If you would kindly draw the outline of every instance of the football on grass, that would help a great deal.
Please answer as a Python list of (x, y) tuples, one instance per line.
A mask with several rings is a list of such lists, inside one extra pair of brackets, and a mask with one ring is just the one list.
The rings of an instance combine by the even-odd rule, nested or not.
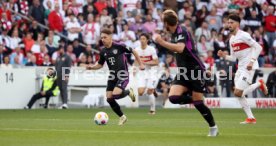
[(94, 122), (98, 125), (106, 125), (109, 119), (107, 114), (104, 112), (100, 112), (96, 113), (96, 114), (94, 118)]

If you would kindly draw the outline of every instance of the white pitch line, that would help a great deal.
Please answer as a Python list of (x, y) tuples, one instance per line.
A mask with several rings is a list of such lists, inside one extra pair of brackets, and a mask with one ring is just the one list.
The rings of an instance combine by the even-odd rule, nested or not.
[[(18, 128), (0, 128), (0, 131), (38, 131), (55, 132), (79, 132), (96, 133), (104, 133), (111, 134), (115, 133), (126, 134), (162, 134), (169, 135), (167, 134), (174, 135), (205, 135), (205, 133), (190, 133), (184, 132), (186, 133), (180, 132), (169, 132), (163, 131), (165, 132), (149, 131), (116, 131), (104, 130), (98, 131), (100, 130), (91, 129), (91, 131), (87, 130), (76, 130), (58, 129), (36, 129)], [(226, 136), (247, 136), (264, 137), (276, 137), (276, 134), (272, 135), (254, 134), (226, 134), (224, 133), (219, 135)]]

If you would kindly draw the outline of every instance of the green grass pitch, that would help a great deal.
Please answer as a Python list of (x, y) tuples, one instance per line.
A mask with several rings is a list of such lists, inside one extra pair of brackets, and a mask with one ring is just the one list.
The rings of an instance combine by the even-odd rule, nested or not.
[[(239, 122), (245, 119), (245, 115), (241, 109), (214, 109), (212, 110), (220, 130), (220, 135), (215, 138), (211, 138), (207, 137), (208, 129), (207, 125), (198, 112), (194, 109), (158, 109), (156, 115), (152, 116), (147, 114), (147, 109), (123, 109), (128, 118), (128, 122), (123, 126), (117, 126), (118, 118), (108, 107), (103, 109), (79, 109), (57, 110), (58, 109), (45, 110), (41, 109), (37, 110), (0, 110), (0, 146), (52, 146), (56, 145), (61, 146), (98, 146), (102, 145), (111, 146), (160, 146), (164, 145), (173, 146), (260, 146), (276, 146), (276, 109), (254, 109), (253, 111), (257, 119), (257, 124), (253, 125), (240, 125)], [(97, 111), (103, 111), (108, 113), (110, 119), (108, 124), (104, 126), (97, 126), (91, 121)]]

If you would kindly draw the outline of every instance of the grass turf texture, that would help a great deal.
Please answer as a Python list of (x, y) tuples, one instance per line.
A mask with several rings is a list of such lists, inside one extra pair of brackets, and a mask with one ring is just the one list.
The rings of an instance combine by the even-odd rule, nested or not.
[[(241, 125), (238, 123), (244, 119), (245, 115), (241, 109), (213, 109), (214, 116), (220, 129), (220, 133), (219, 137), (213, 138), (206, 137), (209, 130), (206, 123), (197, 111), (193, 109), (161, 109), (157, 110), (157, 114), (153, 116), (147, 114), (148, 109), (123, 109), (128, 118), (128, 122), (123, 126), (117, 126), (118, 118), (109, 108), (104, 109), (80, 109), (58, 110), (0, 110), (0, 146), (8, 146), (12, 145), (17, 146), (51, 146), (55, 145), (62, 146), (93, 146), (104, 145), (111, 146), (116, 145), (120, 146), (125, 145), (129, 146), (138, 145), (147, 146), (157, 145), (159, 146), (164, 145), (177, 146), (175, 145), (200, 146), (258, 146), (262, 145), (267, 146), (276, 146), (276, 109), (263, 109), (253, 110), (257, 119), (257, 124), (253, 125)], [(97, 126), (92, 120), (97, 111), (105, 111), (109, 116), (109, 123), (104, 126)]]

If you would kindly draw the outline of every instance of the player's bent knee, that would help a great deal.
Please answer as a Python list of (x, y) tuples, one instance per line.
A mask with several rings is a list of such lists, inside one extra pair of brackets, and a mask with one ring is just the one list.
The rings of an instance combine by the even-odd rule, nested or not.
[(239, 90), (235, 90), (234, 93), (235, 96), (237, 97), (241, 97), (243, 92), (244, 91)]
[(154, 89), (148, 89), (147, 92), (147, 94), (151, 95), (152, 93), (153, 95)]
[(111, 97), (109, 98), (108, 98), (105, 100), (109, 103), (114, 101), (115, 100)]
[(170, 96), (169, 97), (169, 101), (174, 104), (179, 104), (179, 98), (181, 97), (174, 95)]

